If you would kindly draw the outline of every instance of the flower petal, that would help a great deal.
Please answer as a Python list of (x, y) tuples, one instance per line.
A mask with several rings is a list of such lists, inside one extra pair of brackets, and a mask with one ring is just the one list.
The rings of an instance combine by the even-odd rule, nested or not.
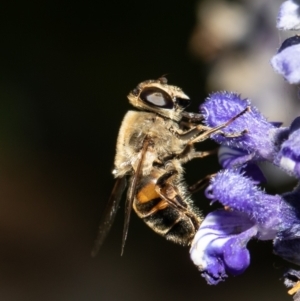
[(239, 167), (246, 163), (247, 162), (252, 160), (254, 156), (254, 153), (250, 154), (246, 151), (245, 150), (233, 147), (230, 147), (223, 145), (219, 148), (218, 153), (218, 158), (220, 165), (224, 168), (232, 168)]
[(300, 36), (295, 36), (285, 40), (283, 43), (284, 46), (281, 47), (278, 52), (271, 60), (271, 64), (275, 71), (280, 74), (291, 84), (300, 84), (300, 63), (299, 59), (300, 53)]
[(264, 182), (266, 182), (266, 178), (261, 170), (255, 163), (251, 163), (251, 161), (255, 155), (255, 153), (250, 154), (246, 151), (241, 149), (233, 148), (226, 146), (220, 146), (218, 153), (218, 158), (220, 165), (224, 168), (240, 168), (239, 171), (249, 177), (257, 184)]
[(223, 210), (219, 210), (209, 214), (202, 223), (192, 243), (190, 252), (191, 258), (200, 271), (202, 276), (204, 277), (209, 284), (216, 284), (225, 279), (228, 273), (235, 275), (241, 274), (249, 265), (250, 261), (250, 256), (246, 246), (249, 240), (256, 235), (257, 231), (253, 222), (252, 222), (242, 213)]

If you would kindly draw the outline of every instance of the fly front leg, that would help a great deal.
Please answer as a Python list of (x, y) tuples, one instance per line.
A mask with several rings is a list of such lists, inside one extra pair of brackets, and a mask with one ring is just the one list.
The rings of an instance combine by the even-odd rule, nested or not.
[(227, 134), (218, 129), (214, 128), (213, 128), (200, 135), (195, 138), (190, 140), (186, 145), (181, 153), (173, 156), (173, 158), (175, 158), (179, 160), (183, 163), (184, 163), (196, 158), (203, 158), (207, 156), (217, 154), (218, 150), (218, 148), (208, 151), (201, 152), (199, 151), (195, 151), (194, 148), (194, 144), (200, 142), (204, 141), (211, 137), (212, 134), (219, 134), (225, 137), (230, 138), (235, 138), (240, 137), (247, 133), (247, 130), (241, 131), (243, 132), (233, 133)]
[(179, 124), (182, 129), (184, 127), (190, 130), (191, 129), (198, 125), (204, 120), (204, 116), (202, 114), (189, 112), (183, 111), (182, 114), (182, 118)]
[(217, 154), (218, 152), (218, 148), (212, 150), (206, 151), (197, 151), (195, 150), (193, 145), (191, 144), (192, 145), (187, 144), (183, 151), (181, 153), (177, 154), (172, 154), (166, 157), (159, 161), (154, 162), (155, 167), (156, 166), (161, 167), (165, 164), (163, 163), (166, 162), (170, 161), (174, 159), (178, 160), (182, 163), (185, 163), (194, 159), (199, 158), (203, 158), (208, 156)]
[(176, 159), (181, 160), (181, 162), (186, 162), (191, 160), (195, 158), (203, 158), (212, 155), (217, 154), (218, 150), (217, 148), (213, 150), (205, 151), (196, 151), (194, 148), (193, 144), (187, 144), (183, 151), (175, 156)]
[[(201, 153), (195, 152), (193, 154), (193, 145), (196, 143), (201, 142), (211, 137), (212, 134), (219, 134), (229, 138), (236, 138), (241, 136), (247, 133), (246, 129), (243, 131), (236, 133), (226, 133), (221, 130), (244, 114), (250, 111), (250, 106), (247, 106), (245, 109), (235, 116), (230, 119), (226, 122), (218, 126), (212, 128), (203, 125), (199, 125), (183, 133), (174, 133), (179, 139), (183, 140), (187, 140), (187, 143), (184, 149), (181, 153), (176, 155), (175, 158), (184, 159), (183, 162), (186, 162), (194, 158), (200, 158), (206, 156)], [(209, 155), (215, 153), (215, 150), (206, 154)]]
[(209, 156), (214, 155), (218, 153), (218, 148), (212, 150), (206, 151), (196, 151), (194, 148), (193, 144), (187, 144), (183, 151), (179, 154), (173, 157), (177, 159), (182, 163), (185, 163), (194, 159), (199, 158), (201, 159), (202, 158)]
[(213, 128), (191, 140), (188, 143), (188, 145), (192, 145), (196, 143), (204, 141), (211, 137), (212, 134), (218, 134), (224, 136), (222, 137), (231, 138), (236, 138), (240, 137), (244, 135), (249, 131), (246, 129), (240, 132), (230, 133), (226, 133), (220, 130), (216, 128)]
[(200, 190), (204, 189), (209, 183), (209, 181), (217, 174), (215, 173), (206, 176), (198, 181), (194, 184), (189, 187), (188, 189), (191, 194), (195, 193)]
[[(242, 133), (227, 134), (221, 131), (222, 129), (226, 127), (235, 120), (247, 112), (250, 112), (251, 108), (248, 105), (244, 110), (224, 123), (212, 128), (207, 126), (202, 125), (198, 125), (192, 129), (187, 131), (183, 133), (175, 133), (178, 138), (182, 140), (189, 140), (188, 144), (192, 144), (198, 142), (203, 141), (207, 139), (213, 134), (221, 134), (227, 137), (238, 137), (241, 135), (245, 134), (245, 131), (240, 132)], [(197, 136), (198, 135), (202, 132), (204, 132), (201, 136)], [(194, 138), (196, 136), (198, 137)]]
[(186, 131), (182, 133), (179, 133), (175, 131), (171, 128), (170, 130), (175, 136), (181, 140), (190, 140), (197, 135), (198, 135), (202, 132), (208, 131), (212, 129), (213, 128), (203, 125), (198, 125), (194, 127), (193, 128)]

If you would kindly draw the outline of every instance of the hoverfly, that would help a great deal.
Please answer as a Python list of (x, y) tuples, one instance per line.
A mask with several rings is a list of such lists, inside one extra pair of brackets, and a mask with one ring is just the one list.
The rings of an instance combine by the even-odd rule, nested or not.
[(212, 153), (195, 151), (194, 144), (208, 139), (212, 133), (222, 133), (221, 129), (246, 112), (249, 107), (225, 123), (214, 128), (210, 128), (201, 124), (202, 115), (183, 111), (190, 103), (189, 97), (178, 87), (167, 84), (167, 79), (163, 77), (156, 80), (148, 80), (141, 83), (128, 95), (129, 102), (141, 111), (128, 111), (123, 120), (118, 134), (113, 173), (116, 180), (112, 193), (102, 219), (92, 256), (96, 255), (113, 223), (121, 197), (128, 183), (121, 255), (123, 252), (132, 208), (143, 221), (157, 233), (169, 240), (182, 245), (189, 245), (199, 227), (202, 220), (202, 215), (194, 206), (190, 198), (190, 193), (183, 179), (183, 164), (195, 158), (202, 158)]

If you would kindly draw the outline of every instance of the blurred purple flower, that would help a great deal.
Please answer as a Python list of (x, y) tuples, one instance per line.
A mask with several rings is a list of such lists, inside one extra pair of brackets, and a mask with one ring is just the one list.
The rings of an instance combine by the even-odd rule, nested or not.
[(299, 61), (300, 53), (300, 36), (296, 35), (285, 40), (282, 44), (277, 53), (271, 60), (271, 64), (275, 71), (280, 74), (291, 84), (300, 84), (300, 59)]
[(288, 1), (283, 2), (280, 8), (277, 19), (277, 28), (280, 30), (299, 30), (300, 28), (300, 8), (299, 1), (288, 0)]

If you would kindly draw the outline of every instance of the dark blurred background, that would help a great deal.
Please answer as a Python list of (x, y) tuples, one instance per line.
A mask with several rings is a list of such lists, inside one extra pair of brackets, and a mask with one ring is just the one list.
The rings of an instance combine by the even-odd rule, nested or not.
[[(189, 250), (166, 241), (148, 228), (133, 213), (124, 255), (120, 257), (123, 216), (123, 203), (112, 230), (98, 256), (92, 260), (90, 255), (101, 214), (109, 197), (114, 182), (111, 172), (113, 165), (116, 138), (123, 115), (130, 109), (126, 96), (139, 82), (168, 74), (169, 82), (183, 88), (194, 102), (189, 109), (195, 112), (208, 91), (204, 88), (208, 67), (194, 58), (189, 49), (189, 41), (196, 24), (196, 1), (129, 1), (12, 1), (1, 4), (0, 30), (1, 34), (0, 61), (0, 299), (7, 301), (54, 301), (135, 300), (233, 300), (290, 300), (280, 280), (284, 263), (271, 254), (271, 243), (251, 242), (252, 265), (244, 274), (213, 287), (207, 285), (189, 259)], [(189, 183), (219, 169), (215, 157), (188, 165), (186, 176)], [(208, 211), (208, 202), (200, 192), (194, 198), (197, 205)], [(203, 148), (214, 147), (208, 143)]]

